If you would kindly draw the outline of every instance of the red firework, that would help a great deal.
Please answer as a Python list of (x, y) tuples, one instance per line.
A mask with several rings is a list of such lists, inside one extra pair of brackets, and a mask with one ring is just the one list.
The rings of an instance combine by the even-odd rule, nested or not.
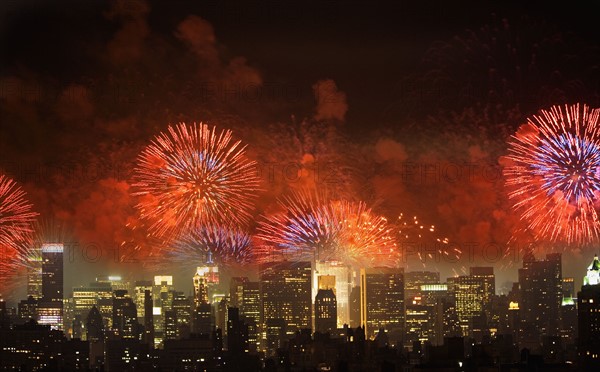
[(2, 283), (1, 292), (4, 288), (4, 283), (15, 271), (19, 267), (23, 261), (20, 257), (21, 252), (20, 249), (27, 240), (31, 238), (32, 229), (32, 225), (37, 215), (32, 209), (32, 205), (27, 201), (25, 192), (12, 179), (0, 174), (0, 283)]
[(510, 200), (530, 230), (540, 239), (580, 244), (584, 244), (597, 241), (600, 236), (600, 227), (597, 210), (600, 192), (600, 109), (591, 109), (584, 105), (578, 104), (564, 107), (554, 106), (529, 119), (510, 140), (504, 170)]
[(243, 225), (249, 222), (259, 184), (256, 163), (246, 157), (246, 147), (239, 141), (233, 141), (231, 131), (218, 131), (214, 126), (211, 130), (205, 123), (188, 125), (181, 123), (175, 126), (169, 126), (168, 131), (160, 134), (143, 150), (139, 157), (139, 162), (134, 174), (134, 195), (139, 196), (138, 208), (142, 217), (149, 222), (150, 231), (159, 236), (166, 236), (172, 233), (188, 232), (199, 226), (211, 224), (232, 223)]

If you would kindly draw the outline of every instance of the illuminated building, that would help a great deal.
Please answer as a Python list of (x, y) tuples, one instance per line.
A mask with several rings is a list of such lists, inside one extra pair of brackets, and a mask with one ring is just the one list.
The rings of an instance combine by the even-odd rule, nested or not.
[(131, 283), (129, 281), (125, 280), (119, 275), (111, 275), (107, 276), (100, 276), (96, 278), (96, 283), (104, 284), (111, 287), (113, 291), (120, 290), (125, 290), (129, 293), (131, 290), (130, 285)]
[(332, 275), (317, 275), (318, 290), (324, 290), (329, 289), (333, 290), (334, 294), (336, 293), (336, 277)]
[[(409, 329), (413, 328), (413, 334), (418, 337), (411, 339), (407, 339), (407, 342), (419, 340), (420, 341), (428, 340), (434, 345), (442, 345), (444, 341), (444, 337), (461, 335), (463, 332), (457, 332), (460, 328), (457, 317), (453, 320), (452, 315), (456, 316), (455, 311), (454, 302), (446, 284), (434, 283), (436, 284), (424, 284), (420, 285), (420, 296), (413, 298), (412, 302), (406, 304), (407, 310), (406, 318), (407, 326), (407, 333), (409, 333)], [(427, 311), (428, 319), (426, 323), (422, 320), (422, 308), (419, 307), (424, 305)], [(409, 308), (412, 313), (409, 318)], [(420, 330), (421, 333), (415, 332)]]
[(419, 271), (414, 271), (405, 273), (405, 300), (407, 304), (411, 304), (414, 298), (422, 295), (421, 290), (421, 286), (425, 284), (433, 284), (440, 283), (440, 276), (439, 272)]
[(43, 263), (41, 252), (41, 249), (36, 249), (31, 255), (28, 259), (29, 265), (27, 271), (27, 296), (30, 296), (37, 300), (41, 299), (43, 295), (42, 293)]
[(114, 293), (113, 304), (112, 327), (117, 336), (124, 338), (138, 338), (138, 331), (139, 329), (137, 319), (137, 311), (134, 303), (131, 297), (128, 295), (126, 290), (116, 290)]
[(546, 260), (536, 260), (532, 253), (528, 252), (523, 257), (523, 268), (519, 269), (519, 282), (521, 297), (519, 304), (521, 325), (520, 336), (520, 346), (534, 350), (540, 346), (542, 336), (560, 336), (560, 315), (562, 300), (562, 274), (561, 253), (546, 254)]
[(574, 298), (576, 293), (575, 294), (575, 289), (574, 278), (570, 277), (563, 277), (562, 282), (562, 294), (563, 298)]
[(287, 335), (293, 335), (301, 329), (310, 329), (312, 324), (311, 273), (311, 262), (291, 262), (285, 261), (265, 264), (260, 266), (259, 271), (263, 312), (262, 324), (266, 327), (268, 319), (283, 319), (286, 326)]
[(164, 314), (164, 340), (169, 340), (178, 339), (177, 334), (178, 322), (177, 315), (176, 311), (172, 310), (167, 310)]
[(42, 298), (38, 307), (38, 314), (39, 324), (44, 324), (49, 325), (54, 329), (62, 329), (63, 325), (63, 253), (64, 249), (63, 244), (43, 244), (41, 249), (42, 257)]
[(204, 301), (210, 303), (216, 293), (217, 295), (218, 288), (220, 281), (219, 268), (216, 263), (213, 262), (211, 252), (209, 252), (206, 264), (202, 266), (197, 267), (196, 273), (194, 276), (194, 281), (195, 297), (198, 301), (196, 305)]
[(144, 333), (143, 342), (153, 349), (154, 343), (154, 321), (153, 306), (152, 291), (147, 289), (146, 288), (144, 295)]
[(332, 288), (328, 289), (319, 289), (315, 298), (315, 302), (314, 306), (315, 310), (315, 331), (323, 333), (335, 331), (337, 328), (337, 305), (336, 296)]
[[(353, 283), (353, 271), (351, 267), (338, 261), (321, 261), (317, 260), (315, 263), (315, 269), (313, 275), (313, 281), (312, 300), (316, 296), (318, 289), (326, 289), (334, 283), (335, 287), (334, 291), (337, 301), (337, 327), (341, 328), (345, 324), (350, 324), (350, 293)], [(323, 282), (323, 287), (319, 287), (318, 276), (323, 276), (327, 283)]]
[(19, 317), (23, 323), (31, 319), (37, 319), (37, 314), (38, 300), (32, 297), (33, 296), (28, 296), (27, 300), (22, 300), (18, 305), (18, 311)]
[(194, 294), (194, 303), (196, 308), (203, 303), (209, 303), (208, 284), (207, 278), (203, 274), (201, 268), (197, 268), (197, 271), (193, 278)]
[(420, 303), (412, 303), (406, 304), (405, 319), (405, 331), (406, 335), (405, 344), (412, 344), (412, 342), (417, 341), (424, 343), (430, 339), (430, 323), (432, 322), (433, 310), (436, 308), (432, 306), (427, 306)]
[(361, 269), (360, 280), (361, 290), (360, 295), (361, 323), (365, 328), (365, 336), (372, 339), (378, 331), (382, 328), (389, 332), (403, 334), (404, 318), (404, 270), (401, 268), (369, 268), (367, 269)]
[(162, 343), (164, 336), (164, 322), (165, 312), (172, 310), (173, 294), (174, 289), (173, 286), (173, 276), (164, 275), (162, 276), (155, 276), (154, 281), (152, 298), (154, 303), (153, 312), (154, 317), (153, 318), (155, 341), (155, 347)]
[(454, 295), (456, 311), (462, 330), (463, 336), (475, 336), (479, 338), (488, 333), (486, 321), (481, 321), (488, 318), (485, 315), (490, 314), (489, 307), (492, 297), (495, 293), (495, 278), (492, 267), (470, 267), (470, 275), (454, 277), (448, 279), (449, 287)]
[(145, 319), (145, 305), (144, 307), (145, 299), (145, 292), (148, 290), (152, 292), (153, 286), (153, 281), (136, 281), (134, 287), (133, 298), (137, 309), (137, 313), (138, 319)]
[(597, 256), (595, 256), (587, 271), (581, 290), (577, 295), (578, 307), (578, 352), (580, 360), (580, 368), (587, 371), (600, 370), (600, 262)]
[(230, 297), (231, 307), (239, 307), (240, 318), (247, 324), (248, 328), (249, 348), (251, 353), (258, 350), (260, 339), (259, 337), (260, 331), (261, 302), (259, 282), (251, 282), (245, 277), (233, 277), (230, 283)]
[(192, 313), (192, 303), (191, 299), (186, 296), (181, 292), (176, 292), (174, 295), (172, 310), (175, 314), (177, 322), (176, 329), (176, 338), (188, 338), (191, 331)]

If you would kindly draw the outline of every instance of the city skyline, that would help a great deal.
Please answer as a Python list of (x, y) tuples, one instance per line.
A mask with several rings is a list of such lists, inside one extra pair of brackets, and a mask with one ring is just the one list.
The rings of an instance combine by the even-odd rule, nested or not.
[(58, 369), (182, 369), (235, 370), (237, 362), (251, 370), (319, 370), (455, 368), (551, 368), (577, 370), (599, 365), (600, 287), (600, 31), (587, 3), (440, 1), (258, 1), (235, 0), (167, 2), (160, 0), (19, 0), (0, 3), (0, 303), (0, 364)]

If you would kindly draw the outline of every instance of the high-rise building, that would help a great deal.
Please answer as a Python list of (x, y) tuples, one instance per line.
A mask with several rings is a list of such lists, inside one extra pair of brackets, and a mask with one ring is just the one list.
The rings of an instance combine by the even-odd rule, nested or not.
[(260, 338), (259, 335), (260, 331), (259, 327), (261, 323), (260, 319), (261, 313), (261, 302), (259, 282), (250, 282), (247, 277), (233, 277), (230, 283), (230, 299), (231, 307), (238, 307), (241, 319), (247, 324), (248, 328), (249, 348), (250, 352), (256, 352), (259, 347)]
[(192, 314), (192, 307), (193, 301), (181, 292), (176, 292), (174, 296), (172, 309), (175, 313), (177, 321), (176, 330), (176, 337), (179, 339), (184, 338), (188, 338), (191, 332)]
[[(351, 267), (339, 261), (328, 260), (324, 261), (317, 260), (315, 263), (315, 269), (313, 275), (313, 281), (312, 300), (316, 296), (318, 289), (326, 289), (333, 284), (335, 288), (334, 292), (336, 296), (337, 304), (337, 327), (342, 328), (344, 324), (350, 324), (350, 293), (353, 283), (353, 276), (354, 272)], [(323, 277), (322, 288), (319, 284), (319, 276)]]
[(197, 267), (196, 273), (194, 277), (194, 287), (196, 291), (196, 276), (203, 278), (202, 282), (205, 287), (199, 287), (206, 292), (195, 293), (198, 303), (199, 303), (206, 299), (206, 302), (211, 302), (215, 294), (217, 294), (220, 281), (219, 267), (212, 259), (211, 253), (209, 252), (206, 263), (202, 266)]
[(349, 326), (354, 329), (361, 326), (361, 286), (353, 286), (350, 293), (349, 309), (350, 315), (350, 319)]
[(144, 306), (146, 295), (145, 297), (145, 293), (148, 289), (151, 293), (153, 289), (153, 282), (149, 280), (142, 281), (135, 281), (134, 286), (133, 298), (136, 305), (138, 315), (138, 319), (145, 319), (145, 306)]
[(245, 322), (240, 317), (238, 308), (234, 307), (229, 307), (227, 311), (228, 312), (227, 319), (227, 348), (230, 355), (240, 355), (244, 353), (248, 353), (249, 351), (248, 328)]
[(152, 297), (154, 302), (153, 313), (153, 319), (155, 342), (155, 346), (159, 345), (163, 342), (165, 329), (164, 330), (165, 318), (165, 312), (172, 310), (173, 296), (174, 289), (173, 284), (173, 277), (168, 275), (164, 275), (162, 276), (155, 276), (154, 279), (153, 292)]
[(148, 345), (152, 348), (154, 345), (154, 338), (155, 340), (154, 331), (154, 321), (152, 292), (151, 290), (146, 289), (144, 295), (144, 303), (143, 305), (145, 309), (144, 312), (144, 335), (143, 339), (144, 343)]
[(578, 352), (580, 360), (580, 369), (588, 371), (596, 370), (600, 370), (600, 262), (597, 255), (595, 256), (587, 271), (581, 291), (577, 293), (578, 307)]
[(435, 284), (440, 283), (440, 272), (418, 271), (413, 271), (405, 273), (405, 300), (407, 304), (411, 304), (414, 298), (422, 296), (421, 290), (421, 286), (427, 284)]
[(214, 322), (214, 317), (212, 313), (212, 308), (210, 304), (206, 303), (202, 303), (194, 309), (193, 315), (192, 328), (192, 333), (200, 335), (209, 335), (211, 334)]
[(481, 333), (488, 333), (487, 324), (481, 324), (481, 320), (491, 317), (490, 305), (492, 298), (495, 293), (495, 279), (493, 267), (470, 267), (470, 275), (456, 277), (449, 279), (454, 296), (457, 315), (463, 332), (463, 336), (482, 336), (477, 334), (474, 335), (474, 331)]
[(496, 292), (494, 269), (493, 267), (470, 267), (470, 276), (481, 282), (482, 286), (482, 290), (483, 300), (482, 302), (484, 311), (486, 311), (486, 315), (490, 318), (490, 314), (488, 308), (492, 298)]
[(127, 290), (114, 290), (112, 325), (116, 335), (123, 338), (138, 338), (138, 334), (139, 328), (137, 318), (137, 310), (132, 298), (128, 295)]
[(196, 273), (193, 278), (194, 294), (194, 304), (196, 308), (201, 304), (205, 303), (209, 303), (208, 286), (207, 278), (201, 272), (200, 268), (198, 268)]
[(259, 271), (263, 312), (262, 324), (266, 327), (267, 319), (284, 319), (286, 326), (287, 335), (294, 335), (299, 329), (310, 329), (312, 325), (311, 272), (311, 262), (292, 262), (284, 261), (265, 264), (260, 266)]
[(86, 338), (89, 343), (90, 357), (90, 366), (95, 368), (98, 367), (98, 368), (104, 364), (105, 329), (104, 326), (104, 322), (101, 314), (97, 307), (93, 306), (88, 313), (86, 320)]
[(360, 295), (361, 323), (365, 328), (365, 334), (367, 338), (372, 338), (382, 329), (395, 334), (399, 334), (400, 337), (394, 336), (389, 339), (393, 343), (399, 339), (403, 333), (404, 320), (404, 270), (401, 268), (369, 268), (367, 269), (361, 269), (360, 280), (361, 290)]
[(38, 307), (38, 315), (39, 323), (49, 325), (54, 329), (62, 329), (63, 325), (63, 251), (64, 249), (63, 244), (43, 244), (41, 248), (42, 260), (42, 298)]
[(562, 280), (562, 292), (563, 298), (574, 298), (575, 296), (575, 289), (574, 278), (570, 277), (564, 277)]
[(535, 350), (540, 346), (542, 336), (560, 336), (560, 320), (563, 288), (561, 254), (559, 253), (547, 254), (545, 260), (536, 260), (532, 253), (528, 252), (523, 257), (523, 268), (519, 269), (520, 300), (519, 305), (521, 325), (520, 336), (520, 346)]
[(22, 300), (18, 305), (18, 314), (20, 319), (23, 324), (31, 319), (37, 319), (37, 314), (38, 300), (31, 296), (28, 296), (27, 300)]
[(41, 248), (35, 248), (33, 252), (28, 259), (29, 265), (27, 271), (27, 296), (30, 296), (37, 300), (41, 299), (43, 295), (42, 291), (43, 265), (42, 255), (41, 252)]
[(337, 327), (337, 305), (336, 296), (332, 288), (327, 289), (319, 289), (315, 298), (315, 302), (314, 306), (315, 310), (315, 331), (323, 333), (336, 331)]
[(110, 275), (108, 276), (102, 276), (96, 277), (96, 283), (104, 284), (111, 287), (113, 291), (120, 290), (125, 290), (129, 293), (131, 290), (130, 285), (131, 287), (131, 282), (118, 275)]

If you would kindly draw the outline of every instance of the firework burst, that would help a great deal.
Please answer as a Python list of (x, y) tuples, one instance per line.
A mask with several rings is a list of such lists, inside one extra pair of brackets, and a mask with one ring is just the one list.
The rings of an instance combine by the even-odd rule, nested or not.
[(202, 123), (190, 125), (180, 124), (168, 127), (168, 131), (160, 134), (144, 149), (139, 157), (139, 163), (134, 174), (134, 194), (140, 198), (137, 206), (143, 218), (149, 221), (149, 229), (158, 236), (165, 236), (171, 233), (185, 233), (203, 225), (230, 223), (245, 225), (250, 219), (259, 183), (255, 162), (247, 158), (245, 148), (240, 141), (233, 141), (231, 131), (218, 131)]
[(38, 214), (32, 211), (32, 205), (27, 201), (25, 192), (12, 179), (0, 174), (0, 246), (17, 247), (16, 242), (25, 237), (32, 232), (32, 224)]
[(20, 247), (29, 242), (31, 237), (32, 229), (32, 225), (37, 215), (32, 209), (32, 205), (27, 201), (25, 192), (11, 179), (0, 174), (0, 285), (1, 283), (0, 292), (4, 291), (6, 284), (10, 278), (22, 264), (23, 259)]
[(259, 225), (257, 237), (265, 243), (262, 247), (268, 251), (266, 255), (264, 251), (260, 253), (269, 257), (274, 254), (298, 261), (304, 260), (340, 261), (350, 265), (360, 267), (383, 266), (393, 266), (397, 264), (397, 251), (386, 219), (373, 213), (363, 202), (336, 201), (326, 201), (323, 195), (305, 192), (296, 192), (279, 200), (279, 204), (286, 211), (266, 218)]
[(600, 186), (600, 136), (599, 109), (590, 109), (586, 106), (578, 104), (564, 107), (554, 106), (529, 119), (510, 140), (505, 166), (503, 170), (513, 207), (520, 213), (521, 218), (538, 238), (569, 243), (583, 244), (597, 241), (600, 233), (597, 209)]
[(221, 267), (234, 267), (249, 264), (253, 262), (252, 241), (250, 235), (243, 231), (222, 226), (212, 225), (197, 229), (186, 234), (177, 239), (165, 254), (164, 263), (188, 266), (194, 268), (211, 261)]

